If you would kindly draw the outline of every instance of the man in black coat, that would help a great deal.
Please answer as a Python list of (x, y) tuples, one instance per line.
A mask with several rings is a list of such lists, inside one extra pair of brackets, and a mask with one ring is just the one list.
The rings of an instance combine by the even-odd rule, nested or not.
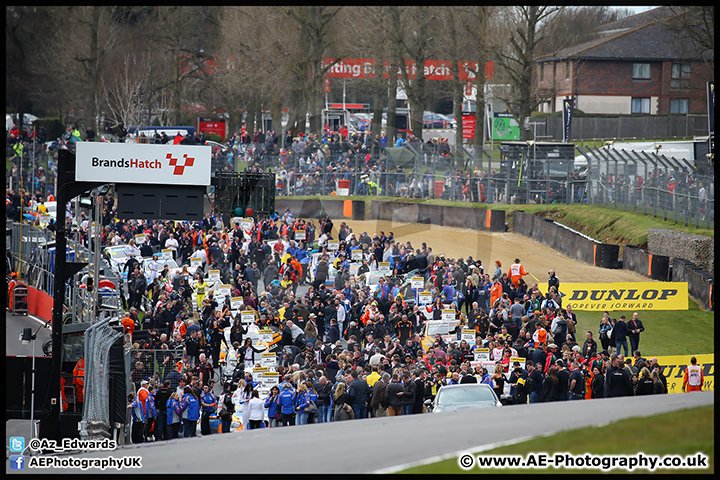
[(606, 374), (605, 387), (605, 398), (613, 397), (630, 396), (633, 396), (632, 385), (630, 375), (621, 363), (617, 356), (614, 353), (611, 357), (611, 365)]
[(413, 414), (423, 413), (426, 386), (425, 381), (428, 372), (425, 368), (421, 370), (416, 370), (412, 371), (411, 375), (411, 379), (416, 385), (416, 390), (415, 401), (413, 409)]
[(336, 318), (332, 318), (330, 321), (330, 325), (326, 338), (327, 343), (334, 345), (340, 338), (340, 333)]

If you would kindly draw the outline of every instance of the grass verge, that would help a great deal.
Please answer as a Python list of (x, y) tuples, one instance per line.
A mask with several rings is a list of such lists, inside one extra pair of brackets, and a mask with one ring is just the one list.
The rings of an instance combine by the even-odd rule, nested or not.
[[(700, 408), (683, 410), (647, 417), (627, 419), (600, 427), (590, 427), (560, 433), (482, 452), (482, 456), (495, 455), (520, 455), (524, 457), (530, 453), (544, 452), (551, 454), (567, 452), (576, 455), (592, 454), (597, 455), (633, 455), (641, 452), (647, 455), (670, 455), (691, 456), (699, 452), (708, 456), (708, 469), (658, 469), (651, 473), (692, 473), (714, 474), (714, 405)], [(412, 468), (399, 472), (405, 474), (449, 474), (453, 473), (512, 474), (564, 473), (585, 474), (607, 473), (624, 474), (629, 473), (622, 469), (614, 469), (607, 472), (600, 469), (571, 469), (550, 467), (546, 469), (522, 469), (518, 468), (496, 469), (480, 469), (476, 466), (466, 471), (459, 467), (457, 457), (432, 464)], [(637, 469), (632, 473), (650, 473), (647, 469)]]
[[(647, 310), (637, 312), (646, 330), (641, 334), (639, 348), (643, 357), (648, 358), (655, 356), (701, 354), (714, 353), (714, 312), (701, 310), (695, 301), (689, 299), (688, 310), (668, 311)], [(580, 344), (584, 342), (585, 332), (589, 330), (593, 332), (593, 336), (600, 348), (598, 329), (603, 312), (574, 311), (578, 319), (576, 338)], [(633, 311), (609, 311), (610, 318), (618, 318), (624, 313), (627, 320), (631, 319)]]

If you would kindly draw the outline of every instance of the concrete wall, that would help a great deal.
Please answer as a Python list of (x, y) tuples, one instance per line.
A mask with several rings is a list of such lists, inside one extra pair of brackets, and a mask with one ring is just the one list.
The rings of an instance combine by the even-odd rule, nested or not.
[(648, 252), (654, 255), (663, 255), (667, 256), (671, 259), (679, 258), (687, 260), (693, 263), (702, 269), (714, 274), (714, 238), (699, 235), (687, 234), (665, 229), (649, 229), (648, 234)]
[(672, 262), (672, 282), (688, 282), (688, 294), (697, 300), (704, 309), (708, 310), (714, 310), (714, 294), (713, 290), (714, 282), (714, 275), (700, 268), (691, 262), (685, 259), (675, 258)]

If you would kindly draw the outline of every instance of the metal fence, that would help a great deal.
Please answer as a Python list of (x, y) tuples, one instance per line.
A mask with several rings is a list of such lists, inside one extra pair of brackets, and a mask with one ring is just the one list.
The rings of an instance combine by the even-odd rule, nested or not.
[[(474, 152), (463, 147), (448, 149), (439, 145), (415, 144), (400, 148), (388, 148), (374, 155), (367, 153), (335, 153), (328, 155), (317, 152), (310, 156), (295, 154), (288, 155), (256, 154), (248, 155), (249, 167), (262, 172), (272, 168), (277, 174), (277, 196), (319, 195), (376, 195), (400, 197), (433, 198), (463, 202), (525, 204), (580, 203), (641, 212), (682, 223), (711, 228), (714, 221), (714, 171), (703, 172), (692, 162), (644, 152), (607, 151), (606, 147), (596, 149), (577, 147), (558, 172), (551, 162), (542, 162), (534, 171), (520, 164), (490, 159), (484, 151)], [(585, 155), (586, 165), (574, 165), (574, 155)]]
[(23, 151), (22, 160), (14, 150), (11, 143), (6, 143), (6, 158), (12, 162), (12, 167), (6, 170), (6, 189), (23, 190), (34, 193), (39, 192), (45, 199), (50, 191), (54, 191), (57, 173), (57, 148), (46, 150), (44, 144), (37, 141), (34, 145), (31, 141)]
[(140, 386), (140, 381), (145, 380), (153, 382), (156, 386), (161, 384), (172, 370), (176, 363), (184, 360), (184, 347), (172, 349), (130, 349), (130, 378), (134, 385), (136, 391)]
[(96, 323), (85, 331), (85, 338), (84, 351), (85, 365), (83, 417), (81, 436), (85, 438), (111, 437), (111, 431), (112, 427), (110, 419), (110, 374), (109, 358), (110, 348), (117, 339), (121, 338), (123, 334), (111, 328), (108, 319)]
[(588, 159), (587, 178), (587, 203), (617, 209), (640, 212), (680, 223), (711, 228), (714, 224), (714, 172), (700, 173), (693, 163), (682, 159), (670, 158), (652, 153), (617, 150), (606, 148), (587, 149), (577, 148)]
[[(17, 272), (21, 282), (54, 296), (54, 273), (56, 252), (53, 245), (54, 239), (51, 231), (33, 225), (14, 222), (10, 225), (11, 233), (9, 240), (10, 269)], [(76, 274), (65, 286), (65, 303), (69, 313), (66, 322), (73, 323), (94, 322), (96, 317), (92, 307), (93, 296), (87, 289), (79, 287), (82, 277), (88, 273), (87, 269)], [(68, 239), (67, 260), (75, 262), (90, 262), (93, 253), (80, 242), (73, 239)], [(100, 288), (98, 301), (99, 309), (116, 310), (119, 306), (119, 289), (110, 290)], [(110, 281), (120, 288), (122, 279), (113, 272), (105, 260), (101, 260), (104, 268), (102, 278)]]

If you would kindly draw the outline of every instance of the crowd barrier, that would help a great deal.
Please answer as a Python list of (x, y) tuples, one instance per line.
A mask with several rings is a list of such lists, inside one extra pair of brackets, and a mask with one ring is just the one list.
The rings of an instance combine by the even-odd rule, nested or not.
[(695, 299), (700, 303), (701, 307), (707, 310), (714, 310), (714, 294), (713, 290), (714, 282), (714, 275), (702, 269), (688, 260), (677, 258), (672, 259), (672, 282), (687, 282), (689, 295)]

